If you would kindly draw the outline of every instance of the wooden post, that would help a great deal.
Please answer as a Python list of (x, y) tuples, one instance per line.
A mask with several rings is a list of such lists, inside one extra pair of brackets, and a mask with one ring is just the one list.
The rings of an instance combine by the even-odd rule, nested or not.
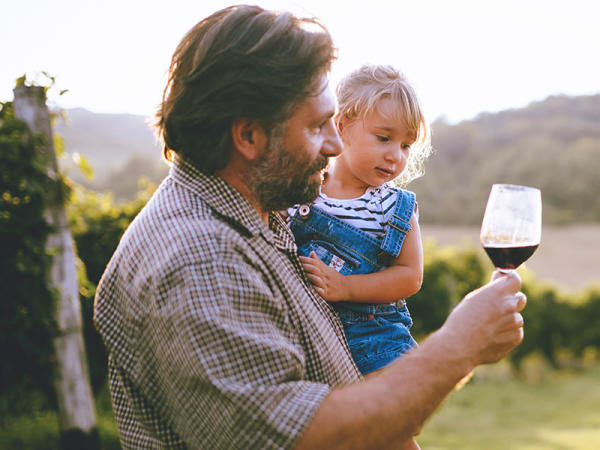
[(48, 159), (48, 175), (57, 182), (48, 190), (48, 205), (44, 215), (51, 229), (46, 246), (52, 256), (52, 262), (47, 278), (50, 288), (59, 294), (55, 316), (58, 327), (58, 334), (54, 340), (54, 347), (57, 359), (54, 380), (57, 398), (62, 449), (99, 449), (99, 443), (93, 397), (90, 385), (82, 331), (82, 324), (75, 254), (73, 239), (68, 225), (62, 189), (58, 181), (58, 169), (44, 87), (34, 86), (19, 86), (14, 89), (14, 106), (15, 116), (25, 122), (34, 133), (44, 135), (47, 139), (46, 151)]

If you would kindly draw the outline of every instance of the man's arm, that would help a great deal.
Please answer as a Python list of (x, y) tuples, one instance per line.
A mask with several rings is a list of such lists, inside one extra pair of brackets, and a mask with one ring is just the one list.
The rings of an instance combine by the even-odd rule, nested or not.
[(220, 249), (215, 242), (215, 258), (208, 257), (201, 263), (183, 265), (166, 274), (158, 290), (160, 296), (157, 300), (160, 310), (149, 311), (143, 350), (149, 356), (142, 359), (144, 365), (152, 361), (151, 370), (144, 371), (153, 380), (137, 384), (145, 396), (157, 404), (179, 438), (191, 448), (289, 448), (296, 442), (312, 416), (330, 390), (329, 385), (302, 380), (305, 369), (303, 349), (297, 339), (284, 302), (275, 297), (259, 271), (243, 261), (237, 253), (227, 250), (228, 243), (225, 238)]
[(460, 379), (472, 370), (477, 364), (498, 361), (523, 339), (523, 320), (519, 312), (525, 307), (525, 296), (518, 292), (521, 284), (517, 274), (499, 277), (487, 285), (469, 294), (453, 311), (442, 328), (432, 335), (419, 347), (386, 368), (369, 377), (363, 382), (333, 390), (324, 400), (297, 445), (296, 449), (327, 448), (396, 448), (416, 435), (424, 423)]

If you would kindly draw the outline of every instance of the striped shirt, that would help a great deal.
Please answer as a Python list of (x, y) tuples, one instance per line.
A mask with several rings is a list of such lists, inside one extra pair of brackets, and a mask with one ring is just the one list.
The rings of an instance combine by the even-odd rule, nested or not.
[[(358, 198), (344, 199), (330, 198), (320, 190), (317, 198), (313, 203), (315, 206), (355, 227), (372, 234), (381, 239), (385, 235), (386, 224), (393, 210), (398, 194), (398, 189), (386, 183), (376, 187), (368, 187), (365, 193)], [(299, 206), (289, 209), (289, 216), (293, 215)]]

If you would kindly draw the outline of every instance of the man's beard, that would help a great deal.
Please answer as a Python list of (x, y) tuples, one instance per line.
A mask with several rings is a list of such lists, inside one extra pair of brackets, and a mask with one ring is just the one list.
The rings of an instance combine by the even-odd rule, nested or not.
[(310, 178), (327, 167), (329, 158), (321, 155), (313, 161), (299, 159), (283, 146), (284, 130), (278, 127), (270, 133), (269, 139), (266, 150), (252, 166), (249, 175), (249, 183), (254, 195), (264, 210), (269, 211), (283, 210), (294, 205), (313, 201), (318, 195), (321, 177)]

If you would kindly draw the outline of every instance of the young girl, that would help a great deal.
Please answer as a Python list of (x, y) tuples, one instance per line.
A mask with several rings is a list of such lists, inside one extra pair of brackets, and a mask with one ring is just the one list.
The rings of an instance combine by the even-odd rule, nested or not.
[[(325, 300), (330, 301), (340, 317), (352, 355), (359, 369), (364, 375), (380, 369), (417, 345), (409, 331), (412, 321), (404, 300), (420, 290), (423, 273), (422, 245), (414, 193), (394, 187), (391, 183), (399, 177), (404, 184), (419, 176), (422, 161), (429, 154), (429, 129), (414, 91), (402, 74), (388, 66), (363, 66), (339, 82), (337, 93), (339, 110), (336, 121), (344, 149), (326, 174), (317, 199), (311, 204), (290, 209), (290, 226), (295, 236), (301, 261), (314, 288)], [(410, 440), (403, 449), (420, 449), (415, 440)]]
[(398, 179), (404, 184), (420, 175), (421, 163), (429, 152), (429, 129), (414, 91), (403, 75), (390, 66), (375, 66), (367, 65), (350, 74), (338, 84), (337, 93), (339, 110), (335, 120), (343, 143), (343, 151), (325, 175), (318, 198), (311, 205), (301, 205), (291, 209), (289, 223), (295, 236), (301, 261), (314, 288), (339, 314), (353, 358), (362, 374), (367, 374), (383, 367), (416, 345), (409, 331), (412, 321), (403, 299), (416, 293), (420, 289), (423, 272), (422, 249), (415, 194), (395, 187), (392, 182)]

